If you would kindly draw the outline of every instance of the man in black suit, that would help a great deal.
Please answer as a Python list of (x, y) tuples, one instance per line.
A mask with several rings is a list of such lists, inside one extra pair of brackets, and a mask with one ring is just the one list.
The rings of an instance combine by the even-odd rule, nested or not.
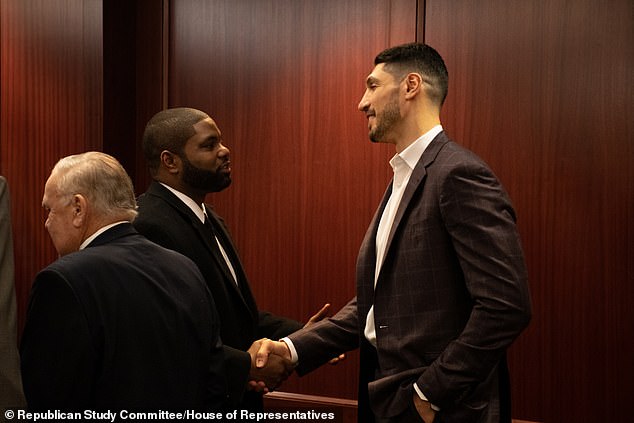
[(31, 293), (26, 324), (21, 344), (22, 372), (28, 407), (37, 410), (128, 410), (141, 411), (178, 410), (219, 410), (226, 399), (226, 383), (223, 371), (223, 356), (219, 333), (219, 323), (213, 300), (195, 264), (182, 255), (154, 244), (139, 234), (130, 223), (137, 214), (132, 182), (115, 158), (102, 153), (90, 152), (64, 158), (56, 164), (46, 184), (42, 203), (48, 214), (45, 226), (60, 257), (37, 275)]
[(531, 311), (525, 264), (512, 206), (509, 197), (489, 167), (477, 156), (449, 139), (440, 124), (440, 110), (447, 93), (447, 71), (443, 60), (433, 48), (418, 42), (389, 48), (376, 56), (374, 68), (366, 80), (366, 90), (358, 106), (368, 119), (369, 138), (374, 142), (392, 143), (397, 153), (390, 162), (394, 176), (362, 242), (357, 263), (357, 296), (336, 315), (288, 337), (285, 342), (265, 341), (257, 359), (264, 363), (269, 351), (297, 358), (299, 374), (311, 371), (334, 354), (361, 346), (359, 422), (510, 423), (509, 377), (506, 362), (506, 349), (528, 324)]
[[(134, 224), (138, 231), (154, 242), (179, 252), (192, 259), (198, 266), (213, 295), (221, 320), (221, 337), (223, 341), (230, 400), (233, 407), (258, 410), (262, 408), (262, 394), (250, 388), (257, 382), (272, 390), (286, 377), (293, 367), (291, 363), (278, 357), (270, 362), (266, 369), (255, 368), (254, 359), (258, 345), (253, 342), (261, 337), (278, 338), (300, 329), (303, 325), (296, 321), (259, 311), (237, 252), (225, 223), (204, 201), (206, 194), (223, 190), (231, 184), (230, 152), (223, 142), (220, 130), (212, 118), (202, 111), (189, 108), (175, 108), (158, 112), (147, 124), (143, 138), (143, 148), (149, 170), (154, 181), (145, 193), (139, 197), (139, 214)], [(318, 313), (309, 322), (317, 319), (322, 315)]]

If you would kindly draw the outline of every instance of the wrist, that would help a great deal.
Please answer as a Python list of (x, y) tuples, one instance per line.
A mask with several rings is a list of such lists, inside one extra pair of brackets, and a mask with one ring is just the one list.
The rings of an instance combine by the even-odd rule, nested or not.
[(431, 403), (423, 393), (418, 386), (417, 383), (414, 383), (414, 387), (415, 393), (421, 400), (429, 404), (432, 410), (436, 412), (441, 410), (440, 409), (440, 408)]
[(298, 355), (293, 343), (292, 342), (288, 337), (285, 337), (280, 340), (286, 347), (286, 353), (289, 354), (285, 357), (288, 359), (294, 364), (298, 364)]

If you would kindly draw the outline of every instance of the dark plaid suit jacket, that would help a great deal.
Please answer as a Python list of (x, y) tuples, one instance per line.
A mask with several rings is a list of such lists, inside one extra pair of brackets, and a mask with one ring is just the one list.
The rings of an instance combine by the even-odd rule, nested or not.
[[(298, 352), (300, 374), (308, 372), (338, 352), (361, 345), (360, 421), (370, 421), (372, 414), (395, 421), (414, 421), (402, 416), (410, 414), (415, 382), (431, 402), (441, 408), (437, 422), (510, 422), (508, 383), (505, 355), (508, 347), (530, 321), (530, 303), (524, 259), (515, 223), (515, 215), (508, 196), (488, 166), (474, 154), (451, 141), (442, 131), (427, 148), (413, 172), (400, 204), (387, 242), (385, 259), (375, 289), (376, 234), (379, 221), (391, 192), (390, 185), (369, 227), (360, 249), (357, 265), (357, 297), (332, 318), (290, 337)], [(366, 315), (373, 304), (378, 345), (375, 351), (363, 338)]]

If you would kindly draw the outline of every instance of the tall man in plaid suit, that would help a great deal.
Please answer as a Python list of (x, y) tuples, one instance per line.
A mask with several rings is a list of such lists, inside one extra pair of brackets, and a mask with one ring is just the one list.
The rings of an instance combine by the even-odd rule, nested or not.
[(298, 374), (307, 373), (337, 354), (359, 346), (361, 350), (359, 422), (510, 422), (509, 378), (506, 363), (506, 349), (530, 321), (530, 302), (523, 254), (515, 223), (515, 214), (508, 196), (494, 174), (480, 158), (449, 139), (440, 124), (440, 110), (447, 93), (447, 71), (441, 56), (428, 45), (413, 43), (387, 49), (376, 57), (374, 69), (366, 79), (366, 89), (358, 108), (367, 116), (370, 140), (395, 144), (396, 154), (390, 162), (394, 176), (362, 242), (357, 264), (357, 296), (333, 317), (289, 336), (282, 342), (264, 342), (257, 359), (263, 363), (270, 353), (289, 356), (298, 362)]

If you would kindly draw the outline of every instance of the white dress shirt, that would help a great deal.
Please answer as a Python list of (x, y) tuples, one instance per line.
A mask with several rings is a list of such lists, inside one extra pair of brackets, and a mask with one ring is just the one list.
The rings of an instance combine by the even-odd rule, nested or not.
[[(376, 240), (376, 261), (374, 286), (376, 286), (386, 253), (387, 241), (393, 225), (396, 213), (399, 207), (404, 192), (414, 169), (425, 150), (436, 136), (442, 131), (442, 125), (436, 125), (401, 152), (396, 154), (390, 161), (394, 174), (391, 194), (381, 217), (377, 231)], [(372, 305), (367, 316), (364, 334), (366, 338), (372, 345), (376, 347), (376, 330), (374, 316), (374, 308)], [(426, 397), (414, 382), (414, 388), (418, 395), (422, 400), (427, 401)], [(430, 404), (435, 411), (439, 411), (439, 408), (432, 404)]]
[[(400, 153), (395, 154), (390, 161), (394, 174), (391, 194), (381, 217), (378, 228), (376, 238), (376, 260), (374, 285), (376, 286), (385, 255), (388, 237), (391, 231), (395, 216), (400, 204), (404, 191), (407, 186), (413, 170), (427, 147), (431, 142), (442, 130), (442, 125), (437, 125), (417, 139), (417, 140)], [(372, 305), (366, 319), (366, 326), (364, 331), (364, 335), (372, 345), (376, 347), (376, 331), (374, 319), (374, 309)]]
[[(165, 184), (161, 183), (163, 186), (169, 190), (175, 195), (185, 204), (189, 207), (192, 211), (200, 220), (204, 224), (206, 214), (207, 214), (204, 204), (199, 205), (192, 199), (188, 196)], [(233, 277), (234, 283), (238, 284), (237, 283), (237, 277), (235, 271), (227, 254), (220, 241), (217, 236), (214, 236), (215, 240), (226, 263)]]
[[(399, 205), (412, 173), (425, 150), (433, 140), (443, 129), (441, 125), (436, 125), (401, 152), (396, 154), (390, 161), (394, 174), (392, 191), (380, 220), (376, 238), (376, 261), (374, 285), (376, 286), (386, 251), (387, 242)], [(367, 317), (364, 334), (370, 343), (376, 347), (376, 333), (374, 317), (374, 309), (372, 305)], [(290, 338), (281, 339), (287, 344), (291, 355), (291, 360), (296, 363), (299, 359), (297, 352)], [(415, 382), (414, 388), (421, 400), (428, 401)], [(440, 409), (434, 405), (430, 404), (436, 412)]]

